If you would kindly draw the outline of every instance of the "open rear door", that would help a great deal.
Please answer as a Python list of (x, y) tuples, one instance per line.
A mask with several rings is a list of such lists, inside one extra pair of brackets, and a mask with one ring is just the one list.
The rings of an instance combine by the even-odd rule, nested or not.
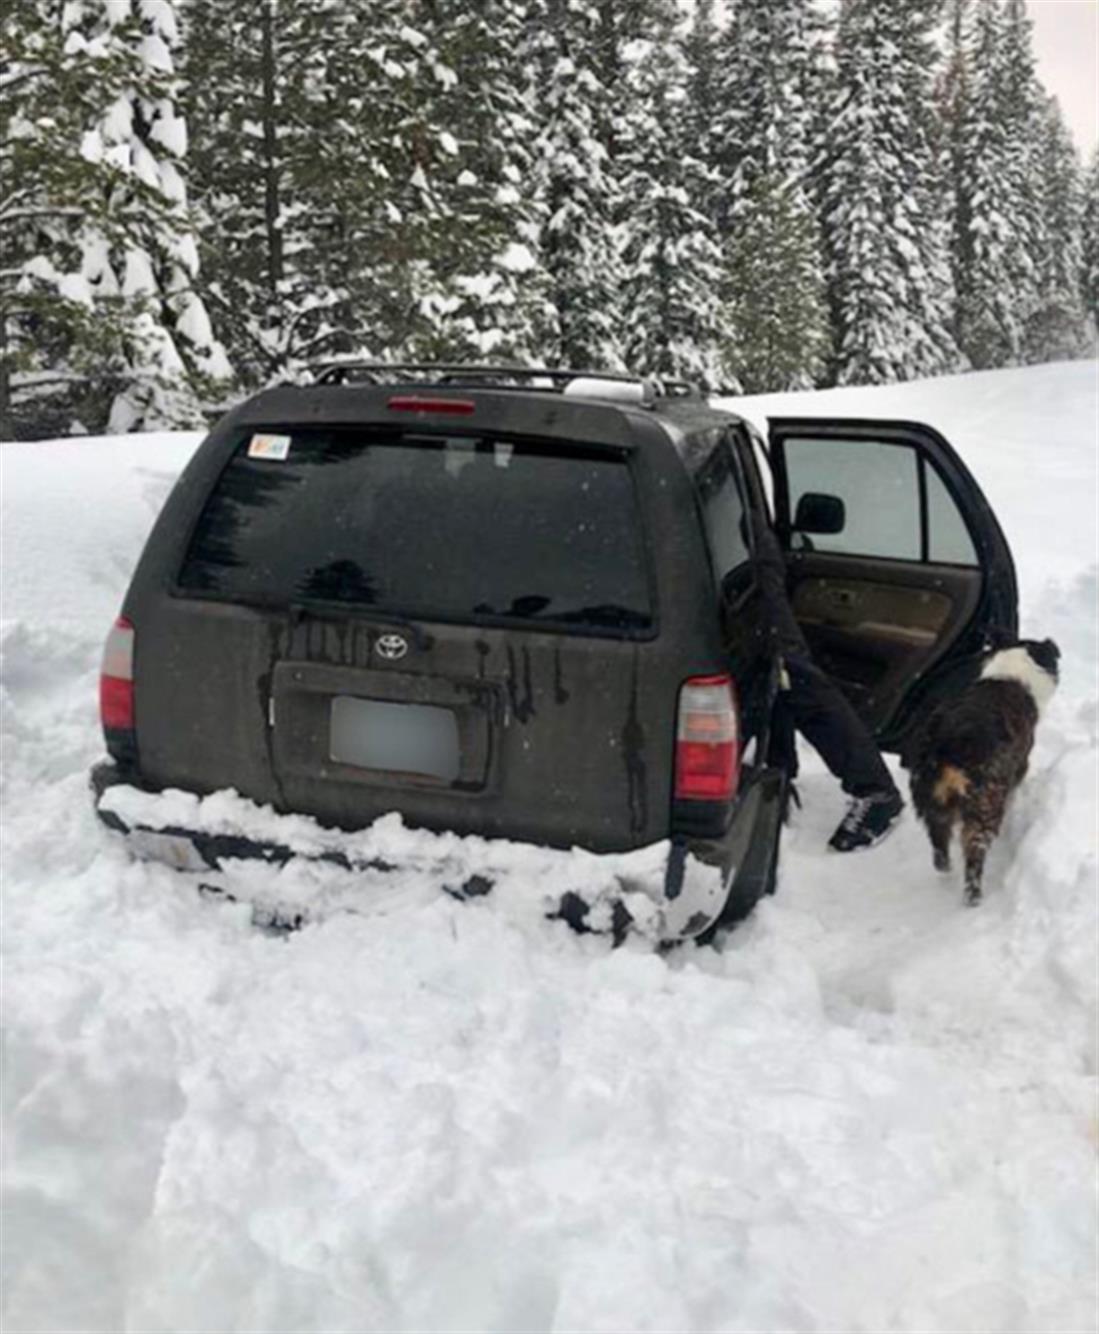
[(769, 420), (776, 526), (789, 560), (791, 602), (818, 664), (839, 682), (886, 749), (897, 749), (912, 720), (935, 692), (977, 652), (1017, 634), (1017, 588), (1012, 558), (1001, 528), (974, 478), (945, 439), (929, 427), (908, 422), (841, 419), (782, 418)]

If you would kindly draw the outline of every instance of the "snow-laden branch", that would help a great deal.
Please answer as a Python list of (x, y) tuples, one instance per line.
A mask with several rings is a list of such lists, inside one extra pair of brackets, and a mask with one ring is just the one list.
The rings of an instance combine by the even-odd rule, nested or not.
[(0, 94), (4, 94), (9, 90), (32, 79), (47, 76), (52, 72), (45, 66), (41, 67), (34, 67), (12, 73), (0, 74)]
[(64, 218), (80, 220), (85, 217), (85, 210), (78, 208), (53, 207), (43, 206), (44, 207), (0, 209), (0, 224), (6, 224), (15, 221), (22, 221), (35, 218)]
[(357, 335), (357, 331), (343, 327), (334, 327), (323, 332), (310, 339), (295, 349), (295, 355), (300, 357), (305, 355), (329, 338), (342, 335), (354, 339)]

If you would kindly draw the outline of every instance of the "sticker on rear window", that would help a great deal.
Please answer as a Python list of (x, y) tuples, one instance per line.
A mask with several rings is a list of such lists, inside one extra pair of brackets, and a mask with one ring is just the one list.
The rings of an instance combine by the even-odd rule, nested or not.
[(291, 437), (287, 435), (271, 434), (254, 434), (251, 438), (248, 449), (248, 457), (282, 461), (288, 457), (291, 441)]

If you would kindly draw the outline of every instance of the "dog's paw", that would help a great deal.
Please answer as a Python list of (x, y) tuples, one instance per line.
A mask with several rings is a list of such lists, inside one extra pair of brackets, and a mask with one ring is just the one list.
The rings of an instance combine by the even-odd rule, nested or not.
[(948, 853), (935, 852), (933, 855), (933, 862), (934, 868), (937, 872), (945, 874), (951, 872), (951, 861)]

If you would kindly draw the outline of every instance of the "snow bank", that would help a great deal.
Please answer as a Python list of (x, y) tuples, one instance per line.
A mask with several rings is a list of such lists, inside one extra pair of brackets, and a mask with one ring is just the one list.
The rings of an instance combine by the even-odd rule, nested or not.
[(509, 1330), (1088, 1331), (1095, 1323), (1096, 701), (1095, 367), (1067, 365), (888, 388), (749, 402), (746, 409), (902, 415), (936, 424), (962, 449), (1003, 520), (1020, 566), (1026, 630), (1061, 641), (1065, 680), (1041, 729), (1032, 771), (990, 859), (985, 906), (964, 911), (959, 883), (934, 875), (925, 839), (910, 817), (883, 848), (851, 860), (823, 854), (842, 797), (817, 764), (806, 764), (803, 810), (785, 843), (779, 892), (724, 947), (656, 957), (638, 941), (618, 951), (524, 910), (514, 895), (457, 903), (413, 875), (400, 899), (371, 917), (333, 916), (287, 938), (255, 931), (246, 908), (202, 901), (164, 866), (130, 863), (93, 820), (83, 775), (99, 753), (94, 696), (99, 648), (153, 515), (196, 438), (167, 436), (3, 446), (3, 747), (5, 1329), (230, 1331)]

